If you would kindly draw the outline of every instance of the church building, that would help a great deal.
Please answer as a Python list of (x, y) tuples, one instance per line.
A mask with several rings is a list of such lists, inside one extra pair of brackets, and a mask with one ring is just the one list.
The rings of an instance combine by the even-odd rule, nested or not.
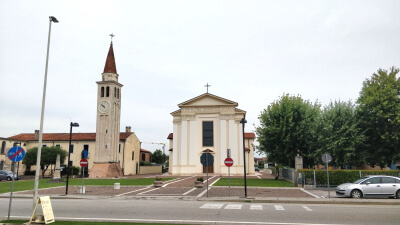
[[(243, 133), (243, 123), (239, 122), (245, 118), (246, 112), (237, 108), (238, 103), (209, 93), (208, 92), (179, 104), (178, 105), (179, 109), (171, 113), (173, 117), (173, 132), (168, 137), (170, 145), (169, 166), (169, 173), (173, 175), (184, 175), (204, 173), (228, 174), (228, 168), (224, 162), (229, 155), (233, 160), (233, 166), (229, 168), (232, 175), (244, 175), (244, 164), (246, 164), (246, 174), (254, 174), (254, 148), (253, 144), (255, 137), (254, 133)], [(212, 158), (212, 165), (203, 165), (200, 160), (204, 154)], [(243, 152), (243, 142), (246, 147)]]

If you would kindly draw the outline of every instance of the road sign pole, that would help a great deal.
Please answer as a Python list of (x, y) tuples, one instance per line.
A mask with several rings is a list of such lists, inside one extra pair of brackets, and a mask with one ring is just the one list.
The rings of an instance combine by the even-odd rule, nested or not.
[(229, 192), (229, 198), (231, 196), (230, 183), (230, 167), (228, 167), (228, 178)]
[(328, 198), (330, 198), (330, 190), (329, 177), (329, 173), (328, 164), (332, 159), (331, 155), (327, 153), (325, 153), (322, 157), (322, 161), (326, 163), (327, 178), (328, 188)]
[(81, 194), (85, 193), (83, 192), (84, 188), (83, 190), (84, 186), (84, 177), (85, 167), (82, 167), (82, 183)]
[(16, 162), (12, 161), (12, 182), (10, 194), (9, 206), (8, 213), (8, 219), (7, 219), (9, 222), (10, 218), (11, 209), (12, 201), (13, 194), (14, 184), (14, 177), (15, 163)]
[(208, 165), (209, 167), (208, 162), (208, 153), (204, 153), (206, 154), (206, 165), (207, 179), (207, 199), (209, 197), (208, 194)]
[(8, 158), (12, 161), (11, 167), (12, 173), (12, 183), (11, 187), (9, 204), (8, 217), (8, 221), (10, 218), (11, 209), (13, 193), (14, 186), (15, 166), (15, 162), (18, 162), (24, 158), (25, 154), (25, 152), (23, 148), (18, 146), (13, 146), (15, 147), (10, 148), (7, 154)]
[(330, 198), (330, 190), (329, 177), (328, 162), (329, 161), (326, 162), (327, 174), (328, 188), (328, 198)]

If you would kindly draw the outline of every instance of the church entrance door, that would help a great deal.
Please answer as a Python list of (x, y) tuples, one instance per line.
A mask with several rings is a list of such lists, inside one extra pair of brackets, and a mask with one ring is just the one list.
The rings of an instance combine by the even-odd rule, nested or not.
[[(212, 154), (208, 153), (203, 153), (201, 157), (200, 158), (201, 161), (203, 165), (203, 173), (214, 173), (213, 166), (214, 160), (214, 156)], [(206, 158), (208, 161), (208, 163), (206, 163)], [(205, 165), (209, 164), (208, 165), (208, 166)]]

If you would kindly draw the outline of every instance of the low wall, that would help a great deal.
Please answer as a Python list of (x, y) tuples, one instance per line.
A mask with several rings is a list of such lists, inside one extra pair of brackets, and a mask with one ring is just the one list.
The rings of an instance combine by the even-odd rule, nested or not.
[(158, 165), (160, 166), (140, 166), (139, 173), (140, 174), (149, 174), (162, 173), (162, 165)]

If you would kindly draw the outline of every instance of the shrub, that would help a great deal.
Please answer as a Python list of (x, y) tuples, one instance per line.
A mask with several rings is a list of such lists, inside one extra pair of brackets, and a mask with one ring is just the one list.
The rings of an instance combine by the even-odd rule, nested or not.
[[(353, 182), (367, 175), (379, 175), (400, 176), (400, 170), (329, 170), (329, 183), (332, 185), (339, 185), (345, 183)], [(327, 184), (327, 174), (326, 170), (315, 170), (317, 185), (323, 185)], [(310, 177), (314, 177), (314, 170), (306, 169), (299, 170), (303, 175), (304, 178)]]
[(195, 180), (203, 182), (204, 180), (204, 178), (202, 177), (197, 177), (197, 179)]
[(141, 161), (140, 162), (140, 166), (153, 166), (153, 164), (149, 162)]

